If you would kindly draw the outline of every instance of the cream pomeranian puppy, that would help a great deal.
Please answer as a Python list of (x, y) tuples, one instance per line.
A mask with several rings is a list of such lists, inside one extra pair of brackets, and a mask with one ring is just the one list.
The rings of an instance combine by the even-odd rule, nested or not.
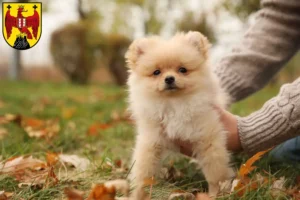
[(137, 40), (132, 43), (126, 54), (126, 59), (130, 73), (128, 81), (129, 91), (129, 108), (136, 122), (137, 130), (137, 134), (136, 143), (133, 155), (133, 167), (131, 173), (131, 179), (135, 186), (135, 194), (141, 190), (145, 179), (151, 178), (158, 169), (163, 153), (167, 150), (178, 150), (174, 143), (174, 140), (188, 141), (192, 144), (193, 155), (201, 168), (209, 185), (209, 194), (214, 196), (218, 193), (219, 187), (219, 182), (232, 177), (234, 173), (229, 165), (230, 159), (230, 155), (226, 149), (226, 133), (222, 124), (220, 121), (218, 113), (214, 107), (217, 106), (223, 108), (226, 104), (226, 98), (219, 85), (217, 80), (208, 63), (208, 50), (210, 45), (206, 37), (198, 32), (188, 32), (187, 34), (179, 33), (167, 41), (157, 37), (151, 37)]

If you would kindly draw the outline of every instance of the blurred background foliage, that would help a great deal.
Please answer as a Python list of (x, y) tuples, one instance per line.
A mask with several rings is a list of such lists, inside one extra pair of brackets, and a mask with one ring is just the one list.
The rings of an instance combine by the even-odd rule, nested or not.
[[(162, 1), (156, 0), (74, 0), (78, 16), (78, 21), (67, 24), (53, 32), (50, 43), (50, 50), (55, 66), (72, 82), (82, 84), (88, 83), (96, 69), (105, 68), (111, 76), (114, 82), (119, 85), (125, 85), (127, 77), (127, 70), (124, 58), (124, 54), (129, 45), (135, 38), (151, 35), (160, 35), (164, 37), (168, 37), (178, 31), (199, 31), (206, 35), (212, 44), (218, 46), (218, 42), (220, 35), (220, 30), (218, 22), (224, 15), (220, 14), (225, 11), (236, 18), (239, 22), (243, 24), (245, 29), (250, 25), (249, 19), (255, 18), (255, 14), (260, 8), (260, 0), (220, 0), (217, 6), (212, 9), (198, 11), (187, 7), (185, 3), (181, 0), (166, 0)], [(281, 83), (292, 80), (300, 74), (298, 67), (300, 60), (300, 56), (296, 55), (287, 65), (279, 75), (273, 79), (272, 83)], [(50, 0), (41, 0), (43, 4), (43, 12), (51, 11)], [(178, 17), (169, 22), (170, 14), (177, 12)], [(133, 24), (138, 22), (141, 28), (138, 34)], [(170, 30), (168, 35), (165, 34), (166, 26)], [(136, 10), (139, 10), (139, 15), (135, 16)], [(110, 24), (105, 28), (102, 24)], [(203, 6), (210, 3), (202, 2)], [(224, 32), (229, 31), (225, 29), (220, 29)], [(35, 2), (32, 0), (26, 0), (28, 1)]]
[(186, 32), (191, 30), (200, 32), (207, 36), (207, 37), (211, 43), (215, 43), (217, 39), (215, 33), (213, 26), (213, 25), (208, 23), (205, 12), (204, 14), (203, 12), (199, 17), (195, 18), (195, 16), (193, 12), (187, 12), (181, 20), (177, 23), (178, 29), (178, 30)]
[(231, 14), (235, 15), (241, 19), (241, 20), (246, 21), (250, 15), (256, 12), (260, 9), (260, 0), (225, 0), (223, 3), (224, 8), (230, 12)]

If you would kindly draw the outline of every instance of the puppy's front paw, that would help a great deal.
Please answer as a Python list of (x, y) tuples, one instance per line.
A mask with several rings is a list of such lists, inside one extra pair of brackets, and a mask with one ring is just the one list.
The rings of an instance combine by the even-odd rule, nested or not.
[(135, 188), (130, 196), (130, 200), (150, 200), (149, 196), (146, 193), (143, 188), (144, 187), (138, 187), (136, 188)]

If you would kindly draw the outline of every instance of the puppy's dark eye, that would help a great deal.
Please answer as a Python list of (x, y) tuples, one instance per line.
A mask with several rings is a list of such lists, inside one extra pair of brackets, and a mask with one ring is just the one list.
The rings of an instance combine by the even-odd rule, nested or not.
[(180, 67), (178, 71), (181, 73), (186, 73), (187, 71), (187, 69), (183, 67), (181, 67), (181, 69)]
[(158, 75), (162, 72), (159, 70), (155, 70), (153, 73), (153, 75), (157, 76)]

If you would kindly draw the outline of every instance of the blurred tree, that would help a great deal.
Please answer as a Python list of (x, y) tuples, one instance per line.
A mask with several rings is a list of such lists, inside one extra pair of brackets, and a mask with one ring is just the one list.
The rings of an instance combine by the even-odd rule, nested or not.
[(207, 22), (206, 13), (202, 13), (199, 17), (195, 18), (195, 16), (193, 12), (186, 12), (183, 18), (178, 22), (177, 27), (178, 25), (178, 30), (181, 31), (187, 32), (188, 31), (198, 31), (205, 35), (209, 40), (212, 43), (216, 42), (216, 38), (214, 30), (214, 28)]
[[(120, 5), (124, 5), (124, 4), (130, 7), (131, 6), (133, 5), (138, 6), (142, 9), (142, 15), (141, 19), (143, 23), (144, 34), (159, 34), (161, 29), (163, 25), (162, 21), (158, 18), (157, 11), (158, 0), (116, 0), (116, 4), (117, 3)], [(170, 0), (166, 0), (168, 1)]]
[(95, 50), (98, 46), (89, 40), (90, 37), (100, 37), (100, 33), (94, 30), (90, 30), (94, 28), (86, 21), (82, 21), (77, 23), (69, 24), (62, 28), (57, 30), (52, 34), (51, 39), (51, 43), (50, 48), (51, 52), (55, 65), (61, 69), (69, 78), (72, 82), (82, 84), (86, 84), (96, 63)]
[(132, 41), (127, 37), (123, 35), (119, 34), (112, 34), (110, 33), (103, 37), (101, 42), (99, 42), (99, 46), (102, 52), (103, 56), (102, 56), (105, 63), (109, 68), (110, 73), (112, 74), (115, 80), (115, 81), (118, 85), (122, 85), (126, 84), (127, 79), (128, 75), (124, 56), (128, 47)]
[(260, 0), (234, 0), (236, 1), (228, 0), (224, 0), (223, 5), (224, 8), (232, 14), (238, 17), (242, 20), (244, 21), (247, 20), (248, 16), (254, 13), (260, 9)]
[(62, 28), (57, 30), (52, 34), (51, 38), (50, 49), (55, 65), (61, 69), (68, 77), (72, 82), (81, 84), (85, 84), (87, 83), (92, 72), (96, 65), (96, 51), (98, 47), (96, 40), (102, 36), (98, 28), (98, 20), (99, 18), (97, 12), (94, 10), (87, 12), (84, 11), (82, 3), (82, 0), (78, 0), (77, 9), (79, 17), (79, 21), (75, 23), (69, 24)]
[[(128, 46), (132, 42), (129, 38), (113, 29), (108, 33), (104, 33), (99, 30), (99, 22), (101, 19), (100, 14), (97, 10), (93, 9), (86, 11), (82, 0), (78, 0), (77, 9), (79, 17), (79, 22), (69, 24), (53, 33), (51, 39), (51, 53), (53, 57), (55, 65), (59, 67), (69, 78), (73, 82), (83, 84), (87, 83), (92, 72), (95, 68), (98, 60), (106, 65), (114, 78), (116, 83), (120, 85), (125, 85), (127, 78), (127, 69), (125, 66), (125, 62), (124, 55)], [(116, 16), (113, 26), (120, 27), (123, 22), (121, 22), (121, 16), (117, 15)], [(119, 14), (120, 12), (115, 13)]]

